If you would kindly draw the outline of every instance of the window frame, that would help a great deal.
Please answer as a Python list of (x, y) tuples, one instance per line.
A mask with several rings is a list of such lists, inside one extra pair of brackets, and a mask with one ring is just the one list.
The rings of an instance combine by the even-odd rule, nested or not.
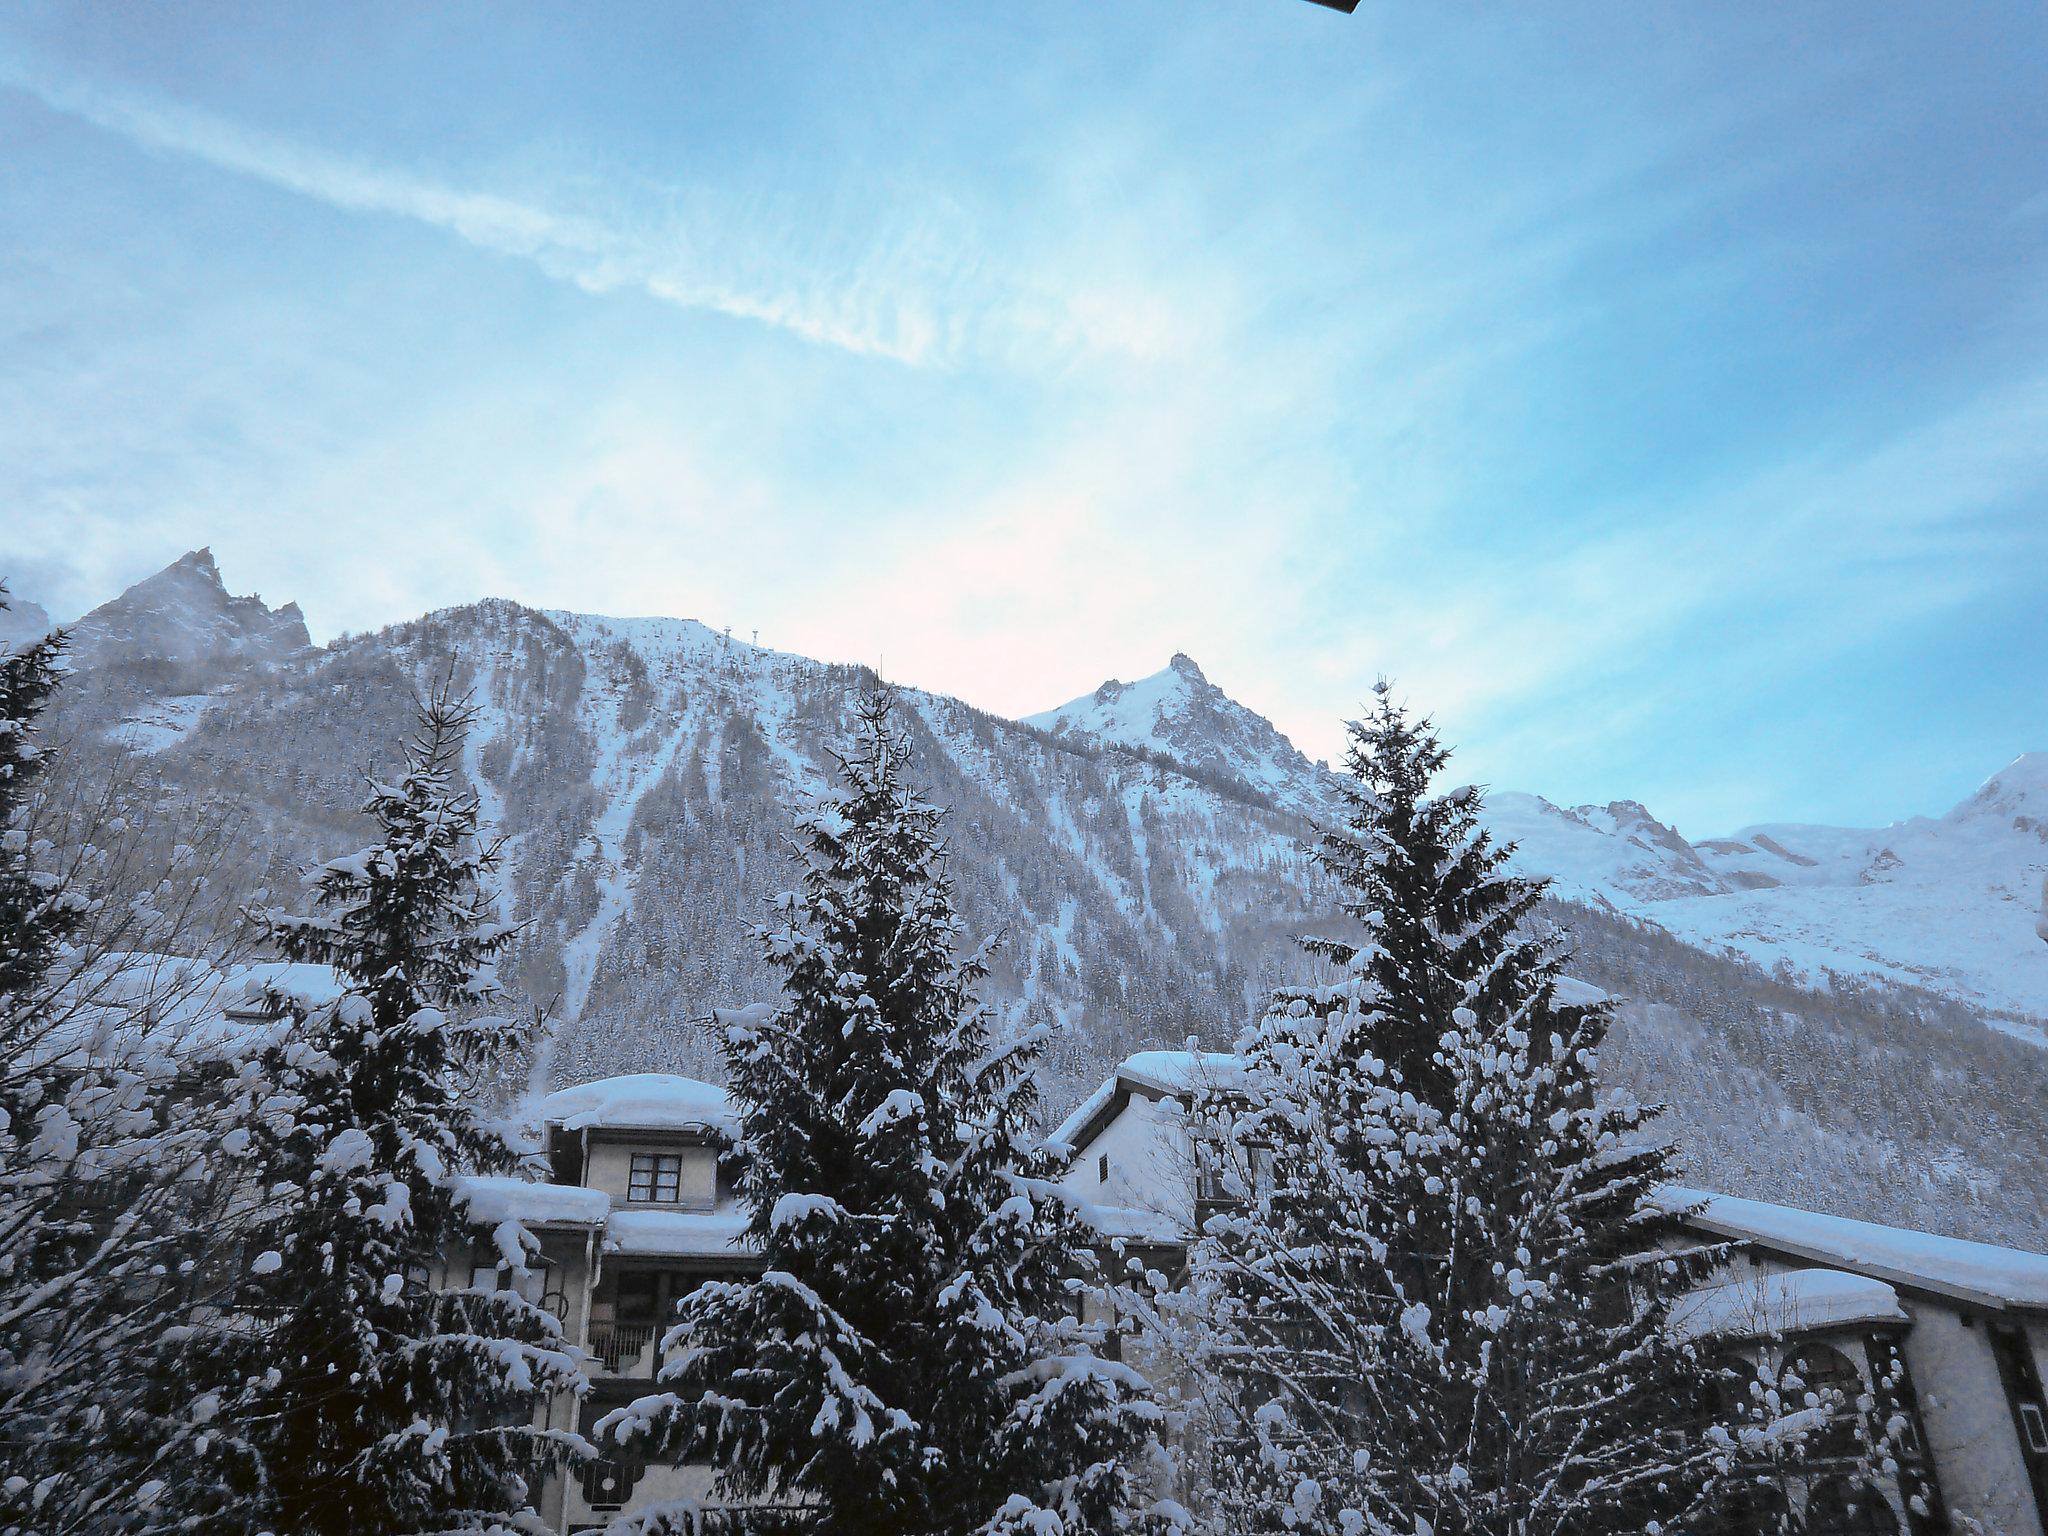
[(682, 1154), (654, 1151), (634, 1151), (629, 1155), (627, 1200), (629, 1204), (681, 1204), (683, 1159)]

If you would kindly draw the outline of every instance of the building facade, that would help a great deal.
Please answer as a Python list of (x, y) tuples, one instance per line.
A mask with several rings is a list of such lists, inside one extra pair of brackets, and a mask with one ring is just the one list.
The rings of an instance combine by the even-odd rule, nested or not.
[[(1788, 1494), (1816, 1532), (1836, 1536), (1920, 1536), (1976, 1529), (1999, 1536), (2045, 1536), (2041, 1512), (2048, 1504), (2048, 1257), (1697, 1191), (1673, 1189), (1665, 1194), (1704, 1237), (1741, 1245), (1725, 1270), (1674, 1314), (1674, 1323), (1731, 1351), (1765, 1355), (1809, 1384), (1900, 1426), (1893, 1465), (1872, 1487), (1846, 1422), (1824, 1428)], [(590, 1357), (590, 1392), (550, 1405), (548, 1425), (589, 1433), (602, 1415), (657, 1390), (662, 1335), (679, 1299), (706, 1281), (758, 1273), (726, 1148), (737, 1124), (721, 1089), (683, 1077), (643, 1073), (560, 1089), (540, 1105), (547, 1182), (473, 1177), (464, 1192), (480, 1224), (517, 1218), (541, 1243), (539, 1265), (519, 1283)], [(1227, 1084), (1239, 1065), (1229, 1056), (1148, 1051), (1130, 1059), (1054, 1133), (1073, 1150), (1062, 1185), (1119, 1249), (1171, 1274), (1200, 1218), (1223, 1196), (1209, 1182), (1182, 1107), (1200, 1084)], [(550, 1481), (541, 1511), (556, 1531), (584, 1532), (682, 1497), (712, 1504), (713, 1467), (612, 1453)], [(494, 1245), (453, 1261), (476, 1284), (501, 1283)], [(734, 1514), (764, 1534), (789, 1524), (792, 1512), (769, 1506)]]
[[(736, 1127), (722, 1090), (696, 1080), (664, 1074), (638, 1074), (566, 1088), (548, 1096), (540, 1105), (547, 1183), (499, 1177), (466, 1179), (463, 1194), (479, 1224), (517, 1218), (540, 1241), (540, 1258), (531, 1276), (517, 1282), (562, 1323), (565, 1336), (589, 1356), (590, 1388), (581, 1401), (564, 1396), (548, 1408), (547, 1427), (577, 1430), (589, 1438), (602, 1415), (657, 1391), (662, 1337), (680, 1299), (707, 1281), (742, 1277), (762, 1267), (744, 1243), (746, 1211), (736, 1198), (724, 1149)], [(712, 1466), (686, 1458), (681, 1464), (614, 1451), (550, 1481), (541, 1498), (541, 1513), (558, 1532), (598, 1531), (619, 1517), (684, 1498), (712, 1505)], [(463, 1256), (473, 1267), (473, 1284), (500, 1283), (494, 1248)], [(767, 1507), (748, 1513), (747, 1527), (771, 1533), (783, 1512)]]
[[(1733, 1354), (1764, 1355), (1828, 1397), (1897, 1425), (1897, 1455), (1872, 1487), (1846, 1417), (1821, 1429), (1788, 1496), (1817, 1536), (1884, 1536), (1978, 1530), (2003, 1536), (2044, 1536), (2043, 1511), (2048, 1509), (2048, 1257), (1706, 1192), (1673, 1188), (1662, 1195), (1702, 1238), (1739, 1245), (1720, 1275), (1674, 1314), (1674, 1322)], [(1130, 1056), (1053, 1134), (1073, 1150), (1063, 1184), (1076, 1200), (1095, 1206), (1100, 1228), (1146, 1245), (1156, 1258), (1177, 1232), (1182, 1242), (1225, 1197), (1212, 1180), (1185, 1108), (1197, 1092), (1228, 1092), (1243, 1069), (1230, 1055), (1161, 1051)]]

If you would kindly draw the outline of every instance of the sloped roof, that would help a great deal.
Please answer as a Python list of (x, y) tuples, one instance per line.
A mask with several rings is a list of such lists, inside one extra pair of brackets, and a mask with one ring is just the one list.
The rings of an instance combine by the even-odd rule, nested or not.
[(1078, 1150), (1093, 1138), (1134, 1091), (1151, 1098), (1180, 1097), (1200, 1086), (1226, 1086), (1242, 1077), (1242, 1059), (1234, 1053), (1156, 1050), (1134, 1053), (1119, 1064), (1117, 1071), (1071, 1111), (1047, 1139)]
[(1706, 1229), (1769, 1249), (1921, 1291), (1946, 1295), (1992, 1308), (2048, 1309), (2048, 1255), (1818, 1213), (1761, 1201), (1672, 1186), (1658, 1193), (1658, 1203), (1670, 1211), (1700, 1209), (1691, 1219)]
[(593, 1227), (604, 1226), (612, 1204), (606, 1191), (585, 1186), (542, 1182), (503, 1175), (466, 1175), (453, 1180), (454, 1192), (476, 1222), (493, 1224), (509, 1219), (529, 1225)]
[(748, 1208), (740, 1202), (729, 1202), (713, 1211), (700, 1213), (668, 1210), (614, 1210), (606, 1226), (605, 1252), (637, 1257), (732, 1258), (750, 1251), (745, 1236), (749, 1220)]

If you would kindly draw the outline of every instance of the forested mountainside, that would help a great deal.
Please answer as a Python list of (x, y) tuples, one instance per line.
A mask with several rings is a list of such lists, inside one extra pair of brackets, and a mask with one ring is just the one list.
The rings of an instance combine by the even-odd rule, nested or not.
[[(227, 597), (211, 561), (190, 558), (92, 614), (66, 713), (80, 741), (133, 749), (170, 802), (227, 808), (241, 818), (250, 887), (293, 902), (304, 866), (358, 845), (364, 772), (393, 762), (417, 693), (450, 673), (483, 708), (465, 766), (504, 845), (503, 907), (522, 926), (508, 978), (562, 1021), (549, 1070), (559, 1080), (648, 1067), (717, 1076), (706, 1013), (771, 993), (746, 929), (794, 878), (785, 842), (793, 799), (825, 786), (866, 672), (752, 647), (687, 620), (594, 618), (486, 601), (313, 650), (295, 611)], [(1183, 656), (1153, 680), (1114, 685), (1029, 723), (914, 690), (901, 693), (929, 794), (949, 806), (961, 907), (971, 934), (999, 937), (988, 994), (1009, 1015), (1053, 1028), (1045, 1095), (1061, 1110), (1130, 1050), (1186, 1040), (1226, 1043), (1272, 985), (1299, 965), (1290, 937), (1319, 923), (1328, 896), (1303, 844), (1330, 803), (1330, 781), (1264, 720), (1222, 694)], [(1577, 974), (1628, 999), (1606, 1068), (1615, 1085), (1667, 1103), (1697, 1183), (2002, 1241), (2048, 1247), (2048, 1194), (2037, 1174), (2048, 1154), (2048, 1050), (1985, 1026), (1983, 1001), (1961, 984), (1948, 996), (1884, 984), (1912, 963), (1841, 966), (1873, 977), (1810, 990), (1815, 964), (1767, 971), (1656, 927), (1658, 907), (1715, 895), (1734, 878), (1693, 846), (1634, 806), (1562, 810), (1529, 796), (1501, 795), (1495, 825), (1530, 835), (1521, 862), (1561, 878), (1552, 916), (1574, 932)], [(2011, 815), (1978, 837), (1996, 858)], [(2033, 1028), (2011, 1009), (2000, 1022), (2021, 1036)]]

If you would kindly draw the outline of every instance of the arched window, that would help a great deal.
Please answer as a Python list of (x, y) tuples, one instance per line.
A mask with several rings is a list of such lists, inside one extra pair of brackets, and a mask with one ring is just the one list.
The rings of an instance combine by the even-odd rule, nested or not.
[(1841, 1400), (1853, 1405), (1863, 1390), (1861, 1374), (1851, 1359), (1839, 1349), (1826, 1343), (1807, 1342), (1800, 1345), (1787, 1361), (1786, 1371), (1789, 1376), (1796, 1376), (1806, 1392), (1816, 1394), (1826, 1402), (1831, 1391)]
[(1781, 1380), (1787, 1405), (1806, 1404), (1826, 1410), (1829, 1422), (1806, 1441), (1807, 1455), (1826, 1458), (1857, 1455), (1859, 1448), (1860, 1401), (1866, 1390), (1862, 1375), (1853, 1361), (1842, 1350), (1825, 1343), (1810, 1341), (1800, 1344), (1787, 1361)]

